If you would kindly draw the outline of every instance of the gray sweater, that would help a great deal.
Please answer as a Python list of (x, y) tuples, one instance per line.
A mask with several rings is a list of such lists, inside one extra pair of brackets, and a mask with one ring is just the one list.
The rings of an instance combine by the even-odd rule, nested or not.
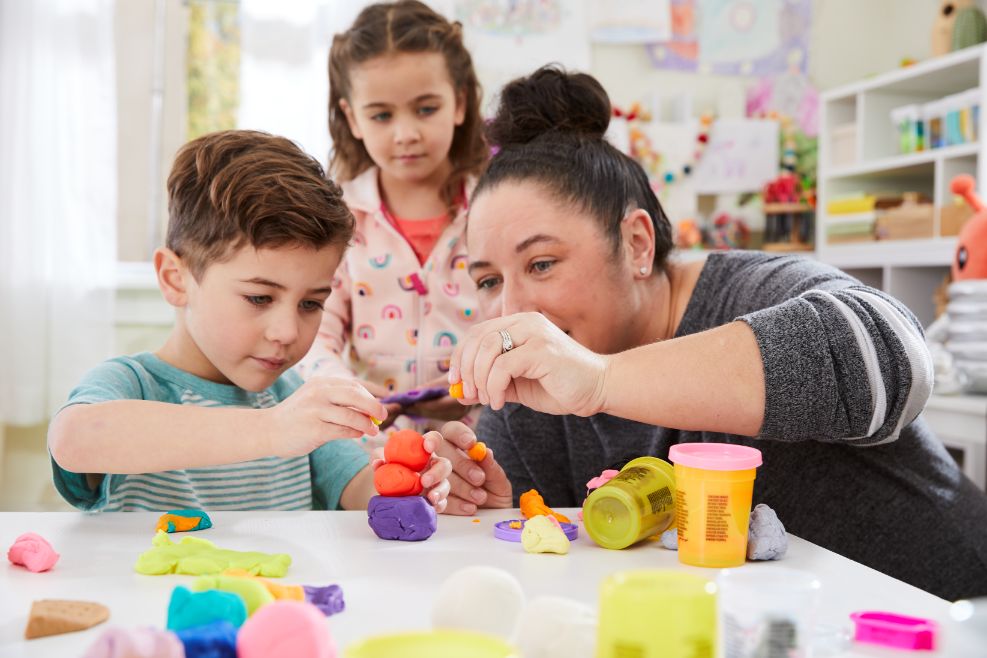
[(667, 459), (670, 445), (689, 442), (727, 442), (757, 447), (764, 456), (755, 481), (754, 502), (770, 505), (791, 533), (949, 600), (987, 594), (987, 498), (963, 474), (918, 414), (930, 394), (932, 372), (918, 322), (902, 304), (833, 268), (811, 260), (749, 252), (728, 252), (709, 256), (678, 329), (678, 337), (699, 332), (739, 319), (751, 326), (760, 347), (766, 378), (766, 406), (763, 427), (756, 438), (710, 432), (683, 431), (643, 424), (602, 414), (587, 418), (547, 415), (513, 404), (498, 412), (485, 409), (477, 433), (494, 451), (513, 485), (514, 496), (535, 487), (550, 506), (580, 506), (585, 498), (585, 483), (607, 467), (617, 467), (637, 456), (652, 455)]

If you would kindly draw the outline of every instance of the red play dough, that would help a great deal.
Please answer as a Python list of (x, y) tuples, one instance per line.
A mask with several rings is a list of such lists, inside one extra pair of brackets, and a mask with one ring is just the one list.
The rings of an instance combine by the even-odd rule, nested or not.
[(423, 490), (419, 474), (406, 466), (398, 463), (386, 463), (376, 469), (374, 476), (374, 482), (377, 492), (382, 496), (411, 496), (420, 494)]
[(390, 436), (384, 450), (384, 459), (389, 463), (403, 464), (413, 471), (419, 472), (426, 467), (432, 455), (424, 448), (424, 437), (413, 430), (405, 429), (396, 432)]

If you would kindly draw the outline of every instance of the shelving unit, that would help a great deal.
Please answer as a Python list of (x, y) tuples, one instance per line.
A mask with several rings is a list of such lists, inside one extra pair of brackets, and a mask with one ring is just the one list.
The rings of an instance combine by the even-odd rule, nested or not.
[[(953, 200), (949, 185), (954, 176), (963, 173), (974, 175), (983, 190), (987, 161), (983, 154), (984, 141), (902, 155), (898, 153), (897, 135), (889, 114), (893, 108), (912, 103), (924, 103), (972, 88), (981, 88), (981, 108), (986, 108), (987, 74), (987, 47), (977, 46), (828, 91), (822, 95), (819, 149), (819, 182), (816, 224), (816, 257), (861, 279), (864, 283), (884, 290), (906, 303), (925, 325), (934, 319), (933, 293), (948, 273), (956, 245), (955, 236), (831, 245), (826, 241), (826, 228), (833, 219), (826, 215), (826, 204), (831, 198), (850, 193), (889, 193), (918, 192), (931, 198), (934, 205), (933, 236), (942, 236), (939, 208)], [(841, 128), (853, 125), (857, 137), (850, 162), (833, 166), (834, 138)], [(982, 110), (977, 133), (987, 135), (987, 118)]]

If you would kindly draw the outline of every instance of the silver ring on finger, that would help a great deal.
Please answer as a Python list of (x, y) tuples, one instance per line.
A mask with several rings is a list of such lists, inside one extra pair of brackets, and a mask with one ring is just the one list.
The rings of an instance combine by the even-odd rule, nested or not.
[(503, 354), (513, 349), (514, 345), (512, 338), (507, 330), (498, 330), (502, 340), (502, 348), (501, 353)]

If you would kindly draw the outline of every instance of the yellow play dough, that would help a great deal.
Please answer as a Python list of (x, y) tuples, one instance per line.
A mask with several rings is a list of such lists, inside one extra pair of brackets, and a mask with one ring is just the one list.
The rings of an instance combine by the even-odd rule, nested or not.
[(178, 543), (172, 543), (165, 532), (159, 531), (152, 541), (153, 547), (140, 555), (135, 566), (136, 572), (147, 575), (179, 574), (194, 575), (215, 575), (231, 568), (243, 569), (251, 574), (269, 577), (284, 577), (292, 561), (288, 554), (269, 554), (257, 552), (245, 552), (222, 549), (207, 540), (194, 537), (185, 537)]

